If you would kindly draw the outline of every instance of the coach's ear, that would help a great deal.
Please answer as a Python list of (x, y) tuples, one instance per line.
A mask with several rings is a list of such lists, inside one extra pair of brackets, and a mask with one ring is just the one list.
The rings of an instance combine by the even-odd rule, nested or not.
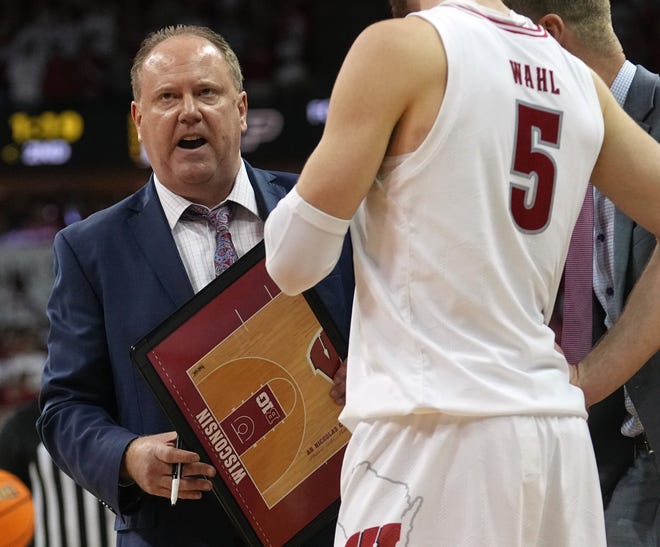
[(537, 23), (542, 26), (563, 46), (565, 46), (566, 32), (566, 26), (563, 20), (558, 14), (550, 13), (540, 18)]

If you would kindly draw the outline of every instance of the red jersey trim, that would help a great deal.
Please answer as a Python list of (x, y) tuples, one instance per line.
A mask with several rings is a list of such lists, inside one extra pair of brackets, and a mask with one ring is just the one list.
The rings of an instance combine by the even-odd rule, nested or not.
[(463, 10), (477, 16), (488, 20), (504, 31), (517, 34), (541, 38), (546, 38), (549, 36), (545, 28), (539, 25), (535, 24), (533, 28), (525, 27), (511, 22), (511, 21), (487, 15), (475, 9), (468, 6), (448, 3), (440, 6), (443, 7), (451, 7)]

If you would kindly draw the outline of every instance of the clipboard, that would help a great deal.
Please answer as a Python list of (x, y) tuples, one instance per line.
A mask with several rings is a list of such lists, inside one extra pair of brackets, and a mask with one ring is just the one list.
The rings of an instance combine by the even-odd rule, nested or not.
[(339, 505), (339, 480), (342, 458), (351, 433), (337, 420), (341, 409), (330, 396), (333, 375), (347, 354), (347, 345), (314, 289), (293, 297), (283, 294), (266, 272), (264, 244), (260, 243), (131, 348), (131, 357), (159, 401), (186, 446), (216, 468), (218, 474), (212, 480), (214, 494), (248, 546), (293, 546), (307, 540), (337, 516)]

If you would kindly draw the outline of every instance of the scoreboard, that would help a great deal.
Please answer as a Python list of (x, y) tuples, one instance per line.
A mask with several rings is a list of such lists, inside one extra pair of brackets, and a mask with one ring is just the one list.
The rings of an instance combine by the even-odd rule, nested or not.
[(44, 166), (95, 166), (111, 164), (115, 166), (139, 163), (140, 152), (135, 130), (126, 106), (116, 105), (91, 105), (73, 108), (67, 107), (59, 109), (9, 110), (1, 111), (0, 142), (0, 165), (3, 170)]

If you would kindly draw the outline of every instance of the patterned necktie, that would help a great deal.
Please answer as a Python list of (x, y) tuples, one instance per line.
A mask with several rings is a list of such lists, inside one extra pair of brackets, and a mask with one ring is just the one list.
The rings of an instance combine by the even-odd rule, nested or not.
[(228, 227), (231, 214), (231, 205), (227, 203), (211, 211), (205, 207), (197, 205), (189, 205), (182, 217), (193, 220), (198, 219), (203, 219), (215, 229), (216, 233), (216, 248), (214, 256), (215, 275), (219, 275), (238, 259), (238, 256), (232, 241)]
[(589, 183), (582, 207), (571, 238), (564, 273), (564, 283), (563, 308), (560, 344), (568, 362), (573, 365), (579, 363), (590, 350), (592, 345), (592, 320), (593, 252), (593, 188)]

